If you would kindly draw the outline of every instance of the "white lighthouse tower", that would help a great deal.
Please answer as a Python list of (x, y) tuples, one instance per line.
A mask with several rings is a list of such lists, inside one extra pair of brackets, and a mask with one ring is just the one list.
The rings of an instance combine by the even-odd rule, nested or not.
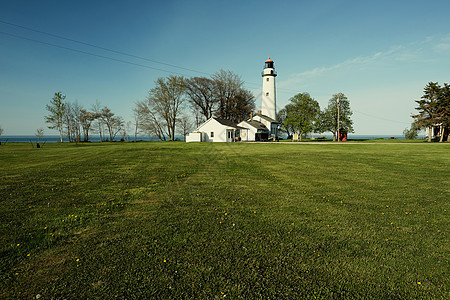
[(276, 113), (277, 115), (276, 106), (276, 91), (275, 78), (277, 74), (274, 68), (274, 62), (269, 58), (265, 62), (265, 66), (262, 75), (263, 79), (262, 98), (262, 114), (276, 121)]

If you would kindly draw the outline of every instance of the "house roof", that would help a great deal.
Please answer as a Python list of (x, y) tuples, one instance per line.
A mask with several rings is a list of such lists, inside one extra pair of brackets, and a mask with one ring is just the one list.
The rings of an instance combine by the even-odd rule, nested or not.
[(257, 114), (254, 116), (258, 116), (261, 117), (261, 118), (266, 120), (272, 123), (277, 123), (277, 124), (281, 123), (265, 115), (261, 114)]
[(198, 131), (206, 124), (212, 120), (214, 120), (220, 124), (224, 126), (229, 127), (236, 129), (247, 129), (239, 126), (235, 123), (230, 120), (219, 118), (212, 117), (206, 121), (202, 124), (196, 129)]
[(268, 129), (265, 125), (260, 122), (254, 120), (250, 120), (248, 121), (244, 121), (248, 124), (253, 127), (257, 129), (262, 129), (260, 130), (268, 131)]

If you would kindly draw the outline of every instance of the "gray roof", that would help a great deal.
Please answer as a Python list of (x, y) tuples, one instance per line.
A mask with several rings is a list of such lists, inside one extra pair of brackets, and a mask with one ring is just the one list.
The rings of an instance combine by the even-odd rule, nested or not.
[(219, 118), (212, 118), (214, 119), (221, 124), (225, 126), (231, 127), (237, 129), (247, 129), (239, 126), (235, 123), (230, 120)]
[(260, 130), (268, 131), (268, 129), (265, 125), (260, 122), (254, 120), (250, 120), (248, 121), (244, 121), (248, 124), (253, 127), (257, 129), (262, 129)]
[(266, 120), (272, 123), (277, 123), (277, 124), (281, 123), (265, 115), (261, 114), (257, 114), (254, 116), (258, 116), (261, 117), (261, 118)]

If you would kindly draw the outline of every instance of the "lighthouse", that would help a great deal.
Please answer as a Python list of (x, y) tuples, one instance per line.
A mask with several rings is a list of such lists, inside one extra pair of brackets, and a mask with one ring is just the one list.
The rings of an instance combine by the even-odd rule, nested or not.
[(276, 121), (276, 113), (277, 115), (276, 106), (276, 91), (275, 78), (277, 74), (274, 68), (274, 62), (269, 58), (265, 62), (265, 66), (262, 75), (263, 79), (262, 96), (262, 114)]

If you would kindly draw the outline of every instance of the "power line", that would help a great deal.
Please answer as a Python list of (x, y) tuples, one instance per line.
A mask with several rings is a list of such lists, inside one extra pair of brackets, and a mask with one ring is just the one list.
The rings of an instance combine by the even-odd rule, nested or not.
[[(139, 59), (150, 62), (172, 67), (188, 71), (211, 76), (213, 74), (189, 68), (183, 67), (147, 58), (128, 53), (89, 43), (70, 38), (36, 29), (21, 25), (5, 21), (0, 19), (0, 23), (2, 23), (19, 28), (35, 32), (68, 41), (91, 47), (110, 52), (130, 57)], [(180, 74), (182, 73), (172, 72), (156, 68), (133, 63), (117, 59), (110, 58), (105, 56), (93, 54), (91, 53), (67, 47), (60, 46), (49, 43), (31, 39), (22, 37), (15, 35), (2, 32), (4, 34), (41, 43), (60, 48), (65, 49), (96, 56), (117, 61), (136, 65), (163, 71), (171, 73)], [(280, 91), (293, 92), (299, 92), (291, 89), (282, 88), (276, 88)], [(245, 85), (254, 85), (260, 87), (260, 85), (253, 82), (249, 82)]]
[(115, 50), (108, 48), (85, 42), (73, 39), (39, 30), (24, 26), (0, 20), (0, 23), (3, 23), (12, 26), (39, 33), (65, 40), (76, 43), (99, 49), (122, 55), (131, 57), (139, 59), (150, 62), (159, 64), (176, 68), (188, 71), (193, 72), (199, 73), (207, 75), (212, 75), (209, 73), (200, 71), (171, 64), (166, 63), (154, 60), (139, 56), (120, 51)]
[(132, 62), (120, 59), (118, 59), (85, 51), (72, 48), (58, 45), (38, 40), (25, 37), (18, 35), (13, 34), (0, 31), (0, 35), (1, 34), (21, 39), (54, 47), (62, 49), (80, 53), (96, 57), (98, 57), (114, 61), (123, 63), (142, 67), (155, 70), (171, 73), (186, 76), (188, 75), (184, 74), (178, 72), (170, 71), (145, 65)]
[(395, 123), (406, 124), (411, 124), (409, 123), (398, 121), (388, 119), (375, 116), (365, 113), (358, 111), (353, 109), (354, 112), (367, 116), (373, 118), (381, 120)]

